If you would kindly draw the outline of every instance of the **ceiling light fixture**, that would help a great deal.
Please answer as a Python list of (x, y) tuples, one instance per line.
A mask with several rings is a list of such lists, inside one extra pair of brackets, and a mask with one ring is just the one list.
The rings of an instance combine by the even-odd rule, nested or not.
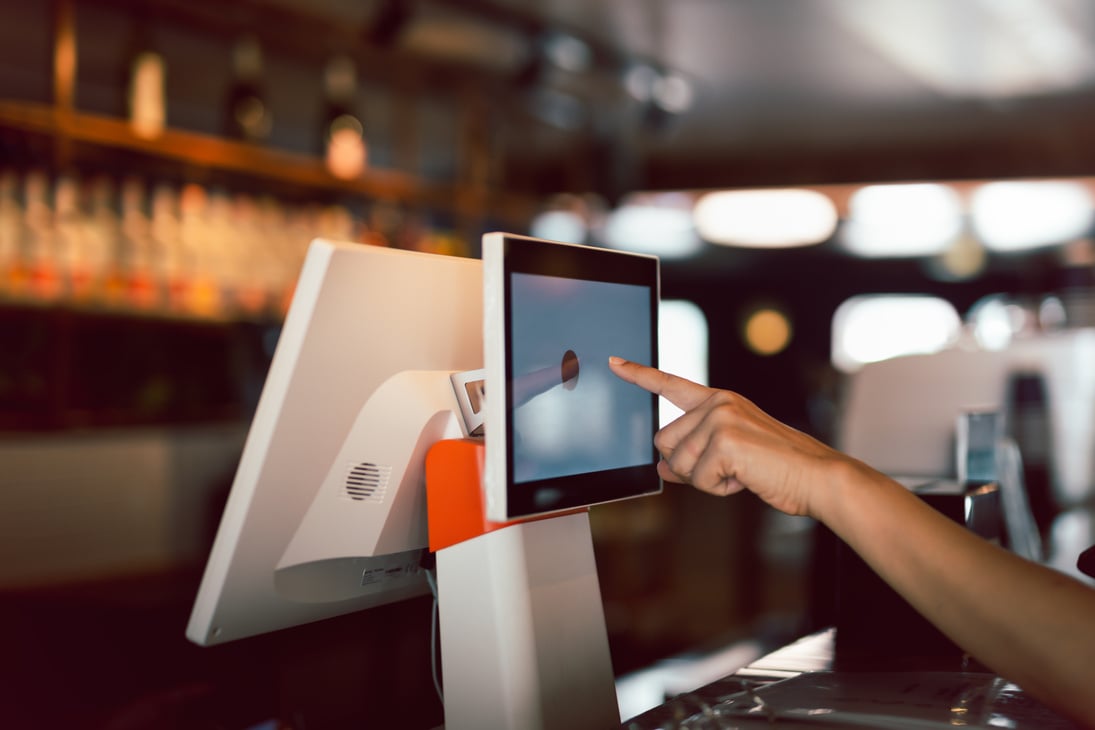
[(839, 216), (832, 201), (820, 192), (802, 189), (720, 191), (701, 195), (693, 210), (693, 216), (697, 230), (705, 240), (718, 244), (751, 248), (786, 248), (813, 245), (829, 239), (835, 231)]
[(947, 250), (961, 233), (963, 222), (961, 202), (956, 192), (948, 186), (938, 184), (916, 183), (912, 184), (872, 185), (861, 188), (854, 192), (849, 201), (848, 218), (841, 234), (842, 245), (851, 253), (865, 257), (906, 257), (939, 255)]
[(1095, 218), (1091, 193), (1083, 184), (1067, 181), (991, 182), (978, 188), (971, 198), (971, 213), (974, 229), (988, 249), (998, 251), (1016, 251), (1063, 243), (1090, 234)]
[(666, 258), (683, 258), (697, 253), (703, 245), (694, 228), (688, 196), (678, 194), (640, 195), (632, 197), (608, 215), (601, 233), (602, 240), (609, 247), (630, 251), (657, 255)]

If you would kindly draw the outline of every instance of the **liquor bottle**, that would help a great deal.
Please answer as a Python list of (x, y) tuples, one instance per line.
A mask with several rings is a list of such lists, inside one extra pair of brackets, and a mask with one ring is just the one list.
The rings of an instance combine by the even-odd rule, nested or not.
[(146, 139), (154, 139), (163, 133), (166, 123), (166, 107), (165, 88), (166, 66), (163, 56), (152, 46), (145, 23), (138, 23), (132, 40), (126, 69), (127, 79), (126, 115), (134, 135)]
[(324, 72), (325, 101), (321, 134), (325, 164), (330, 173), (337, 178), (348, 180), (360, 177), (367, 165), (367, 156), (363, 125), (356, 110), (356, 70), (353, 60), (349, 56), (339, 55), (330, 60)]
[(260, 204), (260, 229), (262, 236), (263, 277), (267, 304), (265, 314), (274, 319), (282, 319), (287, 312), (303, 259), (298, 253), (301, 241), (308, 242), (315, 234), (315, 229), (309, 220), (303, 220), (300, 206), (287, 204), (267, 195)]
[[(183, 248), (179, 210), (179, 197), (175, 188), (165, 181), (155, 185), (152, 195), (151, 214), (149, 224), (150, 246), (157, 285), (161, 292), (166, 310), (176, 316), (185, 314), (190, 281), (188, 261)], [(139, 218), (126, 218), (139, 226)]]
[(237, 298), (238, 278), (236, 274), (235, 261), (240, 244), (240, 237), (236, 228), (236, 220), (233, 214), (232, 201), (227, 191), (219, 188), (212, 188), (207, 191), (205, 213), (205, 233), (201, 242), (200, 256), (202, 279), (212, 291), (213, 309), (207, 313), (211, 316), (225, 316), (232, 317), (237, 314)]
[(98, 227), (116, 231), (115, 262), (112, 273), (111, 300), (129, 309), (146, 312), (162, 308), (164, 304), (165, 281), (160, 274), (150, 221), (145, 209), (145, 185), (139, 178), (131, 177), (123, 181), (121, 189), (120, 221), (113, 208), (100, 203), (93, 206), (92, 218)]
[(101, 207), (93, 202), (93, 223), (105, 236), (107, 230), (114, 230), (114, 245), (106, 279), (104, 298), (109, 308), (128, 309), (131, 305), (132, 269), (137, 250), (142, 244), (142, 237), (147, 238), (148, 222), (143, 216), (143, 186), (139, 178), (132, 176), (124, 179), (120, 187), (117, 213), (110, 207)]
[(20, 276), (23, 267), (22, 254), (22, 209), (18, 199), (18, 176), (13, 169), (4, 169), (0, 174), (0, 299), (18, 299), (21, 292), (19, 288)]
[(183, 186), (179, 199), (179, 242), (182, 253), (186, 282), (181, 304), (185, 314), (202, 318), (212, 318), (221, 315), (222, 307), (220, 283), (218, 278), (217, 253), (214, 248), (214, 229), (211, 223), (209, 194), (205, 187), (196, 183), (189, 183)]
[(82, 307), (90, 304), (97, 294), (93, 259), (90, 254), (82, 212), (80, 208), (79, 181), (72, 174), (61, 174), (55, 182), (53, 210), (57, 268), (66, 297), (71, 304)]
[(234, 306), (245, 319), (261, 319), (266, 313), (268, 305), (267, 284), (269, 277), (267, 258), (270, 239), (264, 240), (260, 231), (259, 206), (250, 195), (240, 194), (233, 197), (232, 205), (232, 219), (231, 238), (225, 242), (228, 258), (228, 274), (233, 293)]
[(24, 178), (24, 250), (26, 254), (25, 283), (28, 296), (36, 302), (50, 304), (58, 302), (62, 298), (64, 285), (59, 268), (53, 213), (50, 203), (50, 180), (43, 170), (30, 170)]
[(255, 142), (265, 141), (269, 136), (272, 128), (273, 120), (263, 85), (263, 58), (261, 46), (255, 37), (248, 35), (238, 40), (232, 51), (233, 81), (228, 93), (225, 108), (225, 134), (232, 138)]

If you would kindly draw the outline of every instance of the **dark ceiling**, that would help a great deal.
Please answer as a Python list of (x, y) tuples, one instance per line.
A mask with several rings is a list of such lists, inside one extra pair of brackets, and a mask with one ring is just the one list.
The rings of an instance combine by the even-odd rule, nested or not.
[[(1095, 4), (1082, 0), (428, 0), (387, 3), (377, 0), (268, 0), (267, 5), (324, 16), (345, 27), (378, 37), (434, 64), (459, 64), (534, 87), (534, 112), (564, 132), (589, 131), (619, 174), (641, 187), (683, 187), (938, 178), (968, 178), (1091, 174), (1095, 166)], [(623, 90), (624, 77), (637, 63), (656, 71), (654, 78), (679, 78), (668, 113), (654, 103), (637, 101)], [(548, 38), (556, 49), (559, 34), (582, 45), (562, 45), (564, 67), (538, 61), (537, 51)]]

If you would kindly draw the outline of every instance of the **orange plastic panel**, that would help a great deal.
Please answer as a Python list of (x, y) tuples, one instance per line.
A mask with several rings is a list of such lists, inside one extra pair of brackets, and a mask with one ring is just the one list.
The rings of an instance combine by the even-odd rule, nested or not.
[[(482, 486), (485, 455), (483, 440), (471, 439), (440, 440), (432, 446), (426, 455), (426, 477), (429, 547), (433, 552), (513, 524), (558, 516), (554, 515), (501, 522), (487, 520)], [(562, 513), (570, 514), (586, 510), (582, 508)]]

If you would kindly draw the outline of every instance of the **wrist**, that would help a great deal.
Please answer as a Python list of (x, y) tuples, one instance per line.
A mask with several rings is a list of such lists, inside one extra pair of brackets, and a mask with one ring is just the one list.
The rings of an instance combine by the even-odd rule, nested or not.
[(849, 508), (853, 508), (862, 500), (858, 496), (863, 489), (875, 487), (875, 482), (880, 479), (889, 481), (886, 477), (862, 462), (840, 454), (838, 458), (830, 459), (821, 472), (821, 478), (815, 488), (809, 491), (808, 515), (837, 532), (846, 518)]

